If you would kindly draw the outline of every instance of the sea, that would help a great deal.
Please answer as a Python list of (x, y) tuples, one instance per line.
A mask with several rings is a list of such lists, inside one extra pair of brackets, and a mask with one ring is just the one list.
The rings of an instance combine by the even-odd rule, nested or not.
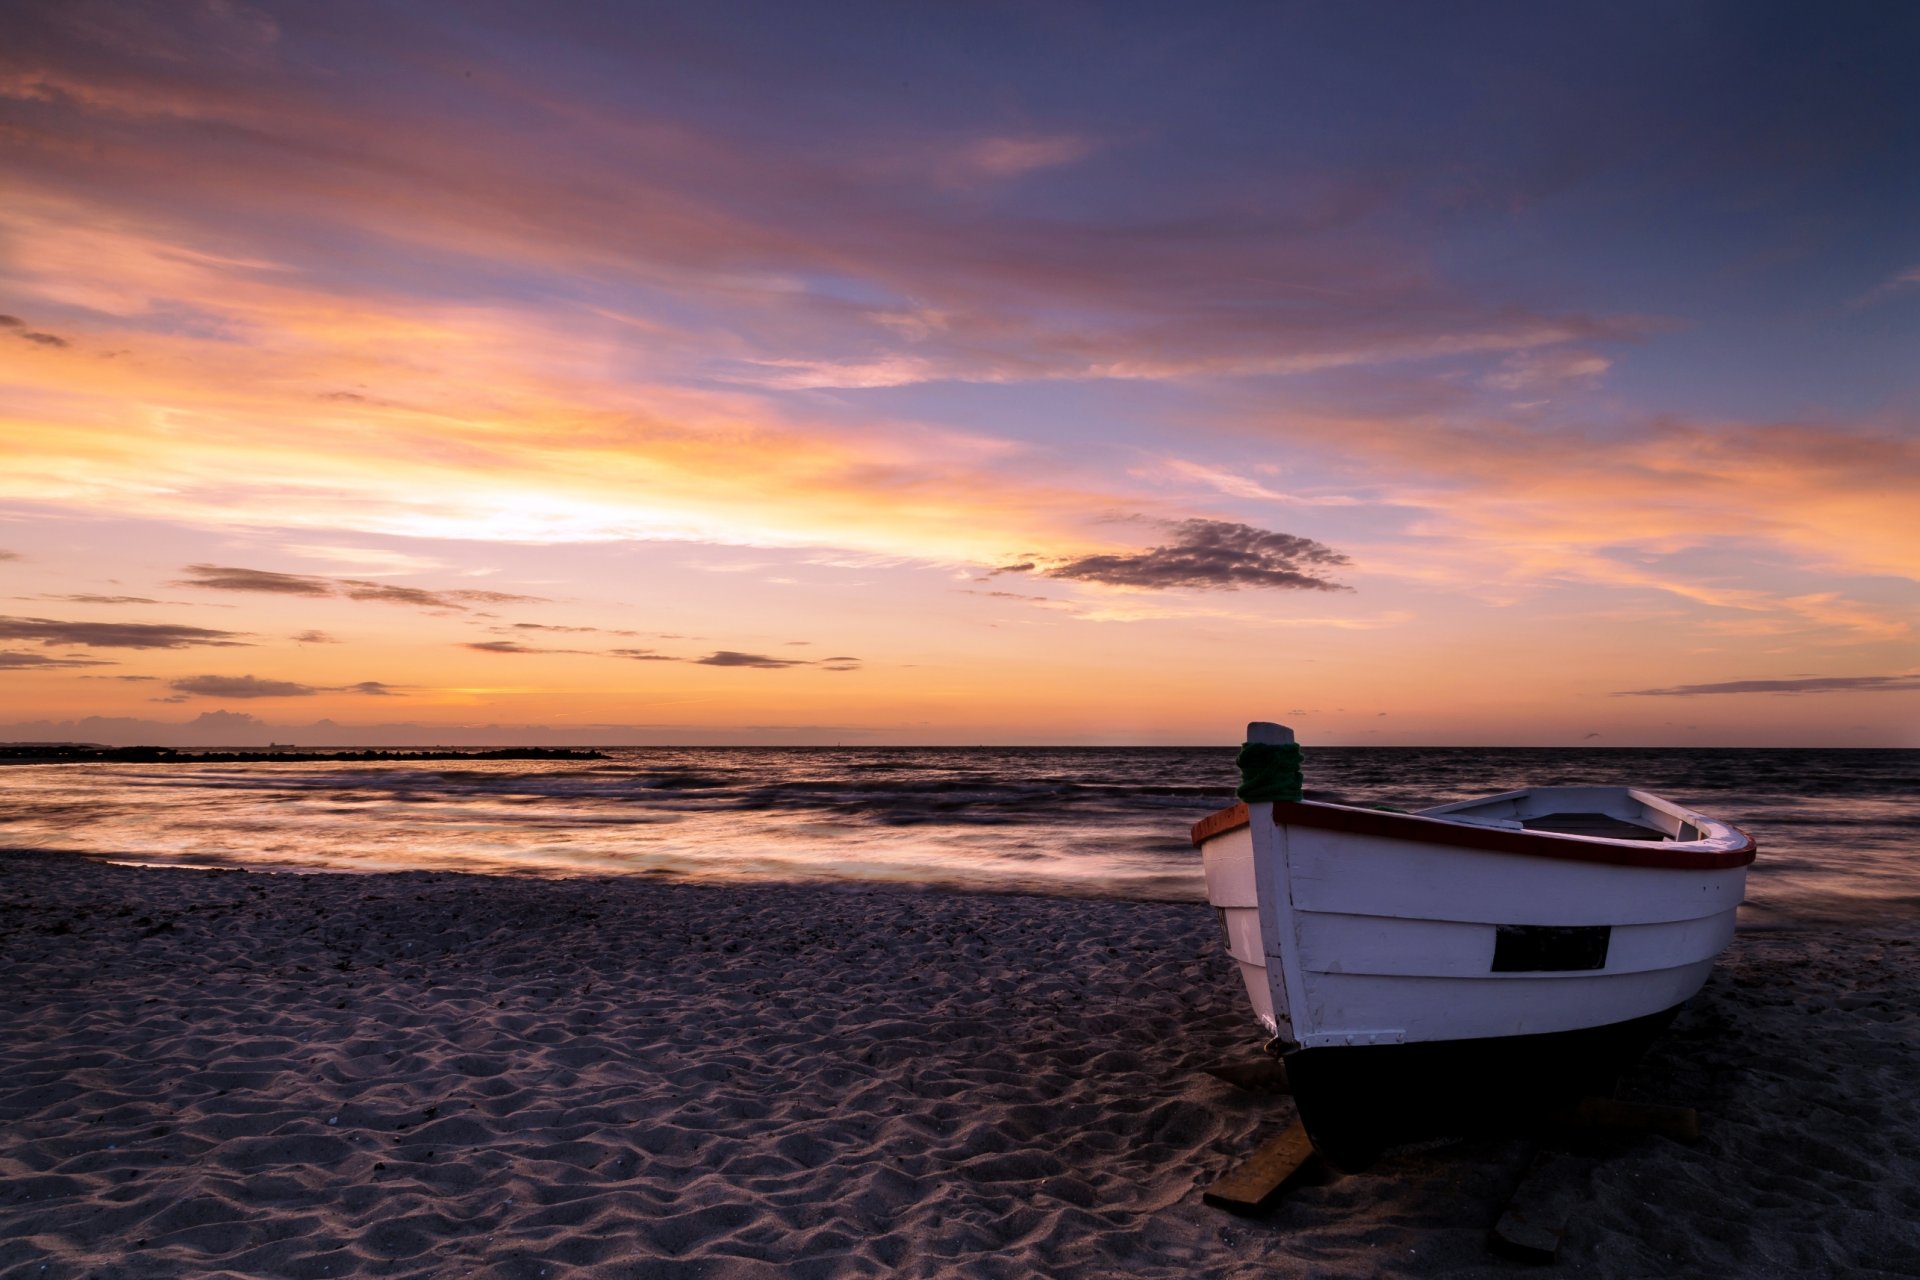
[[(681, 748), (603, 748), (603, 760), (25, 764), (0, 767), (0, 847), (53, 850), (129, 862), (292, 872), (454, 871), (532, 877), (632, 875), (714, 881), (840, 881), (1159, 901), (1204, 901), (1201, 865), (1187, 834), (1192, 822), (1233, 801), (1233, 748)], [(1920, 915), (1920, 750), (1325, 748), (1306, 751), (1307, 799), (1415, 809), (1529, 785), (1630, 783), (1747, 830), (1758, 842), (1743, 927), (1803, 918)]]

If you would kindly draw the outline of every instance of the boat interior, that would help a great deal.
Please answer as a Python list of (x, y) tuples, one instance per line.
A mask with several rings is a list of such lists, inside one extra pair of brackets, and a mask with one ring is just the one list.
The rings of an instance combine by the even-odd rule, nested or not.
[(1684, 809), (1628, 787), (1532, 787), (1419, 811), (1419, 815), (1499, 829), (1536, 831), (1593, 838), (1666, 842), (1685, 842), (1709, 838)]

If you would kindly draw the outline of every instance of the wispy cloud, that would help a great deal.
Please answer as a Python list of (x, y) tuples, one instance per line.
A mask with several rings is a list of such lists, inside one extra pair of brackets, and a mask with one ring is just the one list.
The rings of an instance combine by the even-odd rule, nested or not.
[(162, 602), (151, 598), (135, 596), (77, 593), (75, 594), (47, 594), (36, 598), (67, 602), (100, 605), (155, 605)]
[(460, 647), (482, 653), (516, 655), (547, 654), (578, 654), (592, 652), (585, 650), (528, 646), (515, 641), (506, 640), (464, 642)]
[(197, 696), (242, 699), (300, 697), (313, 696), (321, 692), (317, 687), (285, 680), (260, 679), (250, 675), (238, 676), (203, 675), (169, 681), (169, 687), (178, 693)]
[(182, 695), (230, 699), (310, 697), (325, 693), (342, 693), (382, 697), (395, 695), (396, 689), (379, 681), (365, 681), (343, 686), (318, 686), (295, 681), (257, 678), (251, 675), (235, 676), (203, 675), (172, 680), (168, 687)]
[[(1245, 474), (1224, 468), (1176, 458), (1166, 458), (1159, 464), (1162, 469), (1230, 496), (1306, 506), (1361, 506), (1362, 499), (1346, 494), (1331, 494), (1308, 496), (1276, 490)], [(1144, 478), (1153, 475), (1152, 471), (1143, 470), (1135, 472)]]
[(859, 657), (840, 655), (817, 659), (786, 659), (754, 652), (719, 650), (702, 657), (690, 658), (661, 653), (655, 650), (640, 648), (621, 648), (605, 651), (606, 655), (635, 661), (656, 662), (682, 662), (711, 667), (757, 669), (781, 669), (811, 667), (832, 671), (848, 671), (860, 669), (863, 664)]
[[(1854, 600), (1839, 579), (1879, 574), (1920, 581), (1920, 507), (1906, 496), (1920, 490), (1920, 441), (1897, 429), (1842, 422), (1696, 422), (1679, 419), (1644, 420), (1612, 429), (1535, 430), (1501, 419), (1469, 420), (1413, 412), (1405, 417), (1329, 415), (1288, 424), (1293, 445), (1363, 458), (1375, 496), (1412, 514), (1408, 538), (1368, 547), (1367, 569), (1437, 583), (1472, 583), (1475, 589), (1570, 582), (1661, 591), (1712, 607), (1770, 615), (1860, 639), (1896, 637), (1907, 632), (1912, 610)], [(1722, 547), (1754, 570), (1746, 580), (1688, 570), (1681, 557)], [(1800, 577), (1767, 570), (1767, 562), (1792, 565)], [(1803, 584), (1833, 584), (1810, 592)]]
[(186, 571), (193, 576), (172, 585), (228, 591), (315, 597), (339, 597), (352, 600), (393, 603), (431, 609), (464, 611), (472, 604), (545, 603), (541, 597), (478, 589), (436, 590), (354, 579), (340, 579), (207, 564), (188, 565)]
[(249, 643), (239, 638), (242, 633), (175, 624), (77, 622), (18, 617), (0, 617), (0, 640), (22, 640), (53, 645), (72, 645), (101, 648), (174, 649), (198, 646), (232, 647)]
[(938, 179), (958, 185), (968, 185), (981, 180), (1004, 180), (1020, 178), (1032, 173), (1072, 164), (1087, 157), (1096, 147), (1092, 139), (1073, 134), (1057, 133), (1036, 135), (1008, 135), (979, 138), (935, 159), (934, 172)]
[(1595, 385), (1612, 366), (1611, 359), (1591, 351), (1568, 346), (1517, 352), (1506, 357), (1483, 380), (1487, 386), (1503, 391), (1537, 393), (1556, 392)]
[(28, 328), (20, 318), (10, 315), (0, 315), (0, 331), (10, 332), (16, 338), (41, 346), (64, 348), (71, 344), (65, 339), (53, 334)]
[(72, 656), (60, 657), (29, 653), (0, 651), (0, 670), (72, 668), (111, 665), (110, 661)]
[(1906, 294), (1920, 285), (1920, 265), (1894, 272), (1854, 301), (1854, 307), (1866, 307), (1894, 296)]
[(321, 597), (335, 594), (335, 585), (331, 580), (303, 575), (296, 575), (253, 569), (196, 564), (186, 567), (192, 577), (174, 585), (229, 591)]
[(783, 659), (761, 654), (724, 650), (719, 650), (705, 657), (691, 660), (700, 665), (723, 667), (736, 667), (773, 669), (809, 665), (803, 660)]
[(1920, 692), (1920, 674), (1844, 677), (1798, 677), (1782, 679), (1760, 679), (1684, 685), (1661, 688), (1623, 691), (1613, 696), (1680, 697), (1735, 694), (1799, 694), (1845, 692)]

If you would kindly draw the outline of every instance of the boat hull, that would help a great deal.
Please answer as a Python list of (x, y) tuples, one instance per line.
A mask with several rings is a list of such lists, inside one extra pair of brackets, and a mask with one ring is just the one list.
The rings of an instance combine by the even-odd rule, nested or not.
[(1339, 1169), (1356, 1173), (1370, 1166), (1388, 1145), (1457, 1132), (1497, 1130), (1527, 1123), (1570, 1106), (1586, 1095), (1610, 1095), (1619, 1077), (1671, 1021), (1681, 1005), (1614, 1024), (1537, 1035), (1300, 1050), (1283, 1059), (1301, 1120), (1318, 1153)]
[[(1198, 824), (1193, 837), (1203, 852), (1209, 896), (1255, 1012), (1285, 1056), (1303, 1119), (1322, 1154), (1352, 1167), (1388, 1136), (1492, 1108), (1516, 1114), (1573, 1097), (1617, 1073), (1678, 1006), (1699, 990), (1731, 936), (1754, 846), (1743, 833), (1625, 787), (1513, 793), (1464, 806), (1474, 821), (1297, 802), (1238, 806)], [(1578, 814), (1581, 826), (1645, 832), (1626, 838), (1574, 836), (1528, 829), (1551, 802), (1599, 806), (1648, 824), (1637, 829), (1601, 812)]]

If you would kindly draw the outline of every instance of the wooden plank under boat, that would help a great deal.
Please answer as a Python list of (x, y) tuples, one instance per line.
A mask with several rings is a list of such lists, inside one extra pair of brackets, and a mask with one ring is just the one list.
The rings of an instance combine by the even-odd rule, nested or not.
[[(1386, 1142), (1454, 1121), (1523, 1113), (1604, 1089), (1701, 985), (1730, 939), (1755, 844), (1744, 832), (1635, 787), (1532, 787), (1408, 814), (1298, 799), (1235, 804), (1194, 824), (1191, 838), (1203, 855), (1208, 894), (1256, 1015), (1274, 1037), (1309, 1136), (1335, 1165), (1363, 1168)], [(1292, 743), (1283, 725), (1249, 725), (1249, 744)]]

